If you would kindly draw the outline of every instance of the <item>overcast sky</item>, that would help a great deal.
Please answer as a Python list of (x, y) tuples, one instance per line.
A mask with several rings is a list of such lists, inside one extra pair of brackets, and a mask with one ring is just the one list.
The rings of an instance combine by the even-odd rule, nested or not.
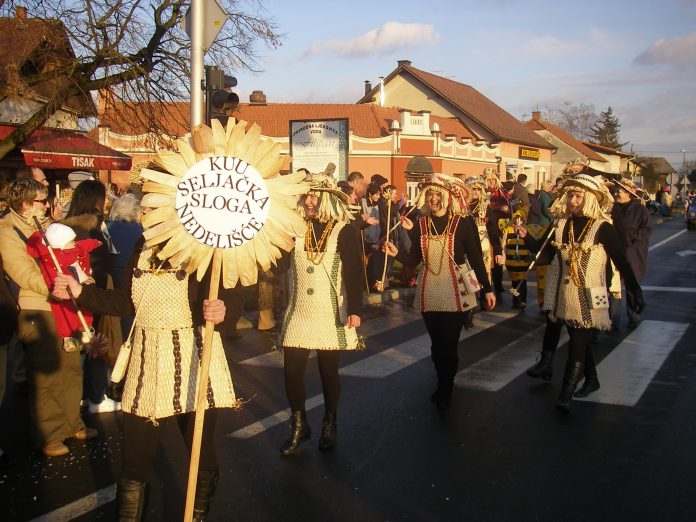
[(679, 171), (685, 148), (687, 160), (696, 160), (696, 0), (583, 0), (377, 1), (350, 0), (337, 2), (266, 0), (264, 4), (284, 35), (282, 46), (276, 50), (261, 49), (265, 72), (255, 75), (238, 73), (240, 98), (245, 103), (251, 90), (262, 89), (270, 102), (355, 103), (363, 94), (364, 79), (375, 83), (395, 69), (399, 59), (411, 60), (413, 66), (472, 86), (516, 117), (528, 119), (532, 110), (559, 107), (564, 102), (593, 104), (598, 112), (611, 106), (622, 124), (621, 136), (638, 154), (664, 156)]

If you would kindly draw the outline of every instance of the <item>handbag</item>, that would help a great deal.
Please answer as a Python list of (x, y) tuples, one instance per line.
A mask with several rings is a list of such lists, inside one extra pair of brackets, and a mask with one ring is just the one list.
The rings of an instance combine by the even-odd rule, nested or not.
[(458, 266), (460, 275), (463, 280), (465, 288), (466, 288), (467, 294), (473, 294), (480, 291), (482, 288), (477, 278), (474, 270), (470, 266), (467, 259), (463, 264)]
[(587, 298), (590, 309), (596, 310), (601, 309), (609, 309), (609, 302), (607, 288), (604, 286), (600, 286), (598, 287), (586, 288)]

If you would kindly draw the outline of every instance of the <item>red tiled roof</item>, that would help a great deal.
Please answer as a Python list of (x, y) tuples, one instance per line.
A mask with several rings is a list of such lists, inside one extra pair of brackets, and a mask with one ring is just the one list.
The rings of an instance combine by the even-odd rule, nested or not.
[[(385, 82), (403, 72), (410, 75), (439, 94), (468, 116), (487, 129), (500, 140), (547, 149), (553, 148), (550, 144), (528, 128), (522, 123), (471, 86), (464, 84), (414, 68), (406, 61), (401, 61), (397, 69), (385, 78)], [(379, 88), (378, 86), (358, 101), (358, 103), (369, 103)]]
[[(392, 121), (400, 121), (399, 108), (370, 105), (336, 104), (292, 104), (270, 103), (264, 105), (242, 104), (230, 114), (237, 119), (258, 124), (261, 128), (264, 135), (272, 137), (288, 137), (290, 120), (349, 119), (349, 126), (356, 136), (370, 138), (388, 136)], [(145, 134), (148, 130), (147, 123), (142, 116), (143, 112), (138, 104), (126, 104), (119, 102), (100, 119), (100, 125), (108, 125), (113, 132), (130, 135)], [(171, 136), (181, 136), (188, 132), (189, 110), (188, 101), (174, 104), (160, 104), (156, 110), (158, 114), (157, 123)], [(460, 138), (475, 138), (458, 119), (441, 117), (430, 115), (430, 121), (439, 125), (442, 135), (451, 134)]]
[(601, 152), (608, 154), (617, 155), (625, 157), (632, 157), (636, 155), (629, 153), (617, 149), (586, 141), (582, 141), (583, 144), (592, 149)]
[(112, 132), (125, 135), (139, 135), (154, 131), (163, 132), (172, 137), (180, 137), (189, 132), (190, 124), (190, 102), (171, 102), (167, 103), (159, 102), (125, 102), (115, 101), (107, 104), (103, 112), (99, 115), (100, 125), (109, 127)]
[(602, 162), (607, 162), (607, 160), (603, 157), (572, 136), (572, 135), (553, 124), (544, 120), (531, 119), (525, 123), (526, 127), (532, 130), (545, 130), (549, 132), (581, 154), (592, 160)]
[[(22, 19), (15, 17), (11, 18), (0, 18), (0, 85), (5, 86), (10, 78), (7, 73), (8, 67), (16, 67), (21, 75), (28, 75), (48, 71), (56, 65), (73, 61), (75, 56), (64, 26), (60, 21), (31, 18)], [(95, 116), (97, 111), (90, 93), (71, 97), (65, 105), (83, 116)], [(54, 78), (33, 86), (28, 90), (45, 99), (50, 99), (54, 93), (68, 85), (69, 81), (64, 78)]]

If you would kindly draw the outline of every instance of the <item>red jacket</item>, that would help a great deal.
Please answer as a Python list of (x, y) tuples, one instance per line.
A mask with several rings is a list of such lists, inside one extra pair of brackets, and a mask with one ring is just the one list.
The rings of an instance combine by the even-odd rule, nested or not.
[[(92, 275), (89, 259), (89, 253), (101, 245), (100, 241), (93, 239), (77, 240), (74, 248), (68, 249), (52, 249), (64, 274), (70, 274), (69, 266), (78, 264), (82, 271), (88, 275)], [(49, 289), (53, 288), (57, 270), (46, 246), (43, 242), (40, 233), (37, 231), (29, 237), (26, 248), (28, 253), (38, 261), (44, 279)], [(57, 324), (57, 334), (62, 337), (71, 337), (82, 327), (73, 304), (68, 301), (57, 301), (51, 300), (50, 305)], [(93, 317), (89, 311), (83, 310), (83, 314), (88, 326), (91, 326)]]

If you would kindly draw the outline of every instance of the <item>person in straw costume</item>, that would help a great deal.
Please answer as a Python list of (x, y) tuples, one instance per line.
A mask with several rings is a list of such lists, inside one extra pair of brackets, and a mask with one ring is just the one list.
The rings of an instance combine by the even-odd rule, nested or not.
[(338, 368), (340, 355), (344, 351), (364, 348), (363, 340), (355, 330), (361, 325), (363, 272), (360, 240), (357, 228), (351, 225), (352, 215), (347, 196), (337, 186), (333, 177), (324, 173), (306, 175), (305, 180), (311, 189), (298, 200), (298, 211), (305, 219), (306, 227), (302, 235), (296, 236), (294, 249), (284, 260), (289, 269), (289, 303), (278, 342), (283, 350), (286, 393), (292, 411), (290, 435), (281, 448), (281, 455), (286, 456), (294, 453), (302, 443), (310, 439), (311, 432), (305, 413), (305, 393), (304, 376), (310, 350), (316, 350), (323, 391), (325, 408), (318, 448), (323, 451), (332, 449), (336, 445), (337, 429), (336, 418), (341, 388)]
[[(117, 488), (117, 505), (119, 520), (141, 520), (146, 510), (147, 486), (163, 423), (176, 421), (189, 449), (193, 434), (197, 380), (203, 341), (202, 327), (207, 319), (217, 325), (224, 320), (226, 296), (231, 291), (220, 287), (220, 299), (207, 301), (209, 281), (204, 278), (200, 283), (193, 274), (189, 277), (182, 267), (176, 267), (157, 258), (158, 246), (146, 248), (142, 237), (136, 245), (121, 287), (114, 290), (101, 289), (93, 285), (81, 285), (69, 276), (57, 276), (53, 296), (62, 299), (68, 298), (66, 288), (70, 288), (80, 305), (94, 312), (118, 316), (135, 316), (130, 356), (122, 399), (123, 423), (122, 471)], [(216, 331), (213, 338), (212, 355), (201, 455), (194, 510), (194, 520), (203, 520), (211, 504), (218, 477), (218, 468), (214, 437), (219, 408), (237, 408), (238, 404), (220, 336)], [(147, 206), (147, 194), (142, 205)]]
[(400, 253), (392, 243), (387, 243), (387, 251), (406, 266), (417, 266), (422, 260), (423, 264), (418, 279), (415, 305), (421, 312), (432, 343), (431, 356), (437, 375), (437, 387), (430, 399), (440, 411), (448, 411), (458, 362), (457, 348), (461, 331), (477, 302), (476, 292), (465, 280), (471, 267), (474, 271), (486, 300), (487, 309), (494, 309), (496, 296), (492, 292), (484, 262), (476, 224), (470, 216), (463, 215), (462, 203), (464, 199), (461, 185), (451, 177), (436, 173), (427, 178), (419, 186), (420, 191), (414, 203), (421, 209), (421, 216), (415, 225), (409, 218), (402, 219), (402, 226), (411, 232), (412, 246), (410, 251)]
[[(550, 209), (558, 222), (554, 236), (547, 247), (551, 250), (552, 261), (549, 268), (543, 309), (547, 311), (547, 324), (541, 359), (534, 369), (550, 378), (553, 357), (563, 324), (567, 327), (570, 335), (569, 351), (563, 381), (555, 407), (562, 412), (567, 413), (577, 384), (582, 375), (584, 366), (595, 367), (588, 347), (594, 330), (609, 330), (611, 326), (608, 304), (606, 272), (608, 257), (623, 275), (629, 293), (638, 310), (642, 310), (644, 306), (641, 288), (625, 256), (609, 216), (613, 200), (602, 177), (590, 175), (591, 170), (581, 164), (572, 164), (566, 169), (570, 175), (559, 186), (559, 196)], [(516, 225), (517, 231), (531, 251), (538, 251), (541, 242), (530, 235), (523, 225)]]

